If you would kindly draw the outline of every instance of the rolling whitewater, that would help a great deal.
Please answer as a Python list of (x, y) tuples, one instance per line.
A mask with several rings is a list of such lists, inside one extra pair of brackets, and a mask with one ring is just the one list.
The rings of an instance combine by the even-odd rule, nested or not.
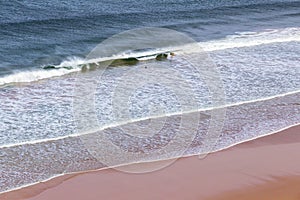
[[(19, 1), (0, 2), (0, 6), (8, 12), (0, 16), (0, 162), (1, 171), (0, 192), (12, 190), (68, 173), (105, 168), (108, 164), (99, 161), (86, 149), (82, 137), (99, 132), (107, 135), (114, 143), (129, 152), (149, 152), (167, 144), (174, 137), (172, 131), (177, 129), (180, 122), (180, 116), (194, 119), (200, 115), (197, 131), (184, 152), (175, 150), (166, 154), (154, 154), (150, 157), (135, 162), (159, 160), (218, 151), (239, 143), (274, 133), (300, 123), (300, 25), (300, 1), (281, 0), (229, 1), (185, 1), (166, 0), (157, 5), (150, 0), (142, 1), (106, 1), (96, 4), (90, 1), (71, 3), (67, 1), (52, 1), (46, 5)], [(193, 39), (209, 57), (218, 71), (224, 93), (224, 102), (216, 105), (211, 100), (211, 93), (205, 82), (187, 71), (190, 61), (181, 58), (181, 46), (167, 46), (163, 48), (129, 49), (119, 54), (89, 59), (86, 55), (105, 39), (124, 31), (142, 27), (159, 27), (171, 29), (185, 34)], [(188, 82), (195, 86), (194, 91), (186, 91), (186, 95), (193, 95), (198, 106), (182, 111), (181, 106), (188, 102), (178, 102), (178, 98), (169, 90), (155, 83), (147, 86), (140, 85), (131, 98), (131, 103), (128, 107), (130, 114), (116, 121), (114, 100), (118, 84), (126, 74), (136, 70), (151, 70), (149, 66), (169, 64), (175, 69), (179, 70)], [(74, 99), (78, 98), (76, 88), (77, 84), (99, 80), (98, 72), (101, 72), (101, 79), (92, 97), (94, 104), (94, 116), (87, 111), (80, 115), (80, 120), (91, 126), (86, 130), (78, 128), (78, 115), (76, 118)], [(166, 122), (166, 127), (152, 137), (144, 140), (121, 133), (117, 130), (133, 130), (137, 126), (145, 126), (154, 120)], [(206, 133), (213, 122), (213, 112), (226, 108), (221, 131), (211, 147), (206, 147), (203, 141), (207, 139)], [(146, 77), (136, 76), (136, 80), (126, 80), (127, 89), (142, 83)], [(112, 149), (101, 149), (100, 154), (114, 157)], [(173, 83), (177, 79), (165, 73), (167, 83)], [(102, 72), (102, 64), (108, 61), (110, 65)], [(153, 77), (165, 77), (153, 71)], [(125, 160), (115, 165), (130, 164)], [(125, 6), (129, 8), (120, 13), (120, 8)]]

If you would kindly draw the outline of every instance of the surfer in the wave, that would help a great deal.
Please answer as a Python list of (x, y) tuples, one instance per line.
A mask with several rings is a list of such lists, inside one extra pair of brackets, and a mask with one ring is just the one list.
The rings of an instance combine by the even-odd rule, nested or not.
[(170, 52), (170, 58), (171, 62), (172, 60), (175, 55), (175, 53), (174, 52)]

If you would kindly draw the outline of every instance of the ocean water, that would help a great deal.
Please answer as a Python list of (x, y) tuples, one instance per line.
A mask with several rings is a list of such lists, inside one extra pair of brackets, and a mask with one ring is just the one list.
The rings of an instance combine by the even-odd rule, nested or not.
[[(44, 2), (24, 1), (0, 2), (0, 119), (0, 192), (11, 190), (67, 173), (121, 165), (130, 163), (166, 159), (217, 151), (248, 140), (274, 133), (279, 130), (298, 124), (300, 120), (300, 25), (300, 1), (277, 0), (229, 1), (222, 0), (204, 1), (171, 0), (159, 1), (101, 1), (97, 3), (90, 1), (65, 0)], [(183, 33), (194, 40), (202, 50), (186, 56), (176, 52), (174, 57), (170, 56), (161, 62), (150, 56), (159, 53), (163, 49), (152, 49), (140, 52), (130, 48), (122, 54), (91, 58), (85, 56), (107, 38), (124, 31), (144, 27), (154, 27), (171, 29)], [(101, 68), (104, 61), (130, 57), (144, 60), (131, 65), (127, 62), (123, 65), (112, 66), (105, 69)], [(193, 62), (208, 58), (211, 69), (197, 71), (193, 66)], [(215, 99), (214, 92), (218, 94), (219, 99)], [(110, 143), (103, 139), (104, 136), (109, 139)], [(185, 84), (193, 85), (188, 88)], [(51, 69), (44, 68), (51, 65)]]

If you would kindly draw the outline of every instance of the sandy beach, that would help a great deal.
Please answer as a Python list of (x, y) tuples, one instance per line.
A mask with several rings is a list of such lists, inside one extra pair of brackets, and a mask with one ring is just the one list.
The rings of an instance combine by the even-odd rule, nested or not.
[[(63, 199), (81, 200), (84, 199), (92, 200), (101, 199), (196, 199), (214, 200), (229, 199), (281, 199), (295, 200), (300, 198), (300, 170), (299, 166), (300, 162), (299, 152), (300, 148), (300, 126), (296, 126), (275, 134), (237, 145), (228, 149), (219, 152), (213, 153), (202, 159), (197, 156), (179, 159), (170, 166), (163, 169), (149, 173), (139, 174), (131, 174), (118, 171), (114, 169), (109, 169), (93, 172), (89, 172), (55, 178), (49, 181), (15, 191), (2, 194), (0, 199), (10, 200), (17, 199), (42, 200)], [(139, 164), (131, 167), (146, 167), (150, 164)]]

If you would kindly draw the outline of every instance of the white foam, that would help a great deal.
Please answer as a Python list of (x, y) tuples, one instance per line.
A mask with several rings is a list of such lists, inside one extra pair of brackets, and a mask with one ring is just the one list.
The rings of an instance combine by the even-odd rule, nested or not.
[[(58, 76), (63, 76), (63, 75), (77, 71), (80, 71), (82, 65), (87, 65), (87, 68), (89, 68), (89, 64), (97, 64), (101, 62), (109, 60), (122, 59), (133, 57), (135, 58), (142, 57), (141, 60), (147, 60), (147, 57), (142, 56), (152, 55), (162, 53), (168, 51), (174, 51), (175, 47), (174, 48), (156, 49), (148, 51), (140, 52), (134, 52), (130, 51), (120, 54), (109, 57), (104, 57), (93, 59), (86, 60), (81, 58), (73, 57), (69, 58), (58, 65), (54, 66), (57, 69), (47, 70), (36, 70), (19, 72), (9, 75), (0, 78), (0, 85), (3, 85), (11, 83), (27, 82), (31, 82)], [(300, 43), (300, 27), (291, 27), (293, 28), (277, 29), (270, 29), (259, 32), (238, 32), (234, 35), (230, 35), (224, 38), (219, 40), (215, 40), (204, 42), (199, 43), (203, 50), (208, 52), (228, 49), (235, 48), (239, 48), (255, 46), (267, 44), (290, 42), (295, 41)], [(63, 67), (69, 67), (73, 69), (68, 70)], [(154, 57), (149, 56), (148, 60), (149, 59)], [(175, 48), (178, 50), (178, 47)]]
[(238, 32), (234, 35), (230, 35), (225, 38), (218, 40), (211, 41), (205, 42), (201, 42), (199, 43), (205, 51), (215, 51), (234, 48), (238, 48), (256, 46), (260, 45), (278, 43), (291, 42), (296, 41), (296, 42), (300, 41), (300, 28), (286, 28), (284, 29), (278, 29), (270, 30), (272, 29), (265, 30), (261, 32)]
[(91, 129), (85, 132), (76, 133), (64, 136), (57, 137), (53, 138), (42, 139), (30, 141), (15, 143), (7, 144), (0, 146), (0, 150), (2, 148), (8, 148), (12, 147), (17, 146), (32, 144), (43, 143), (47, 142), (56, 141), (68, 138), (73, 138), (82, 136), (94, 133), (98, 131), (104, 130), (110, 128), (121, 126), (129, 123), (133, 123), (143, 121), (149, 119), (154, 119), (169, 116), (173, 116), (178, 115), (187, 114), (195, 112), (199, 112), (208, 111), (216, 109), (220, 109), (247, 104), (265, 101), (271, 100), (273, 99), (295, 94), (300, 93), (300, 89), (296, 91), (276, 95), (264, 98), (247, 101), (240, 102), (229, 104), (224, 105), (216, 107), (202, 108), (203, 109), (192, 110), (185, 112), (178, 112), (170, 113), (166, 115), (153, 116), (143, 117), (145, 118), (132, 119), (128, 121), (120, 121), (116, 123), (112, 124), (108, 124), (108, 125)]
[[(31, 184), (25, 184), (21, 186), (9, 189), (4, 191), (0, 191), (0, 195), (5, 193), (15, 191), (24, 188), (28, 187), (41, 183), (49, 181), (55, 178), (61, 177), (65, 175), (70, 175), (75, 174), (73, 175), (91, 172), (97, 172), (97, 171), (120, 167), (131, 165), (133, 164), (146, 163), (161, 161), (175, 159), (179, 159), (180, 157), (179, 157), (174, 156), (167, 159), (154, 159), (150, 161), (145, 161), (129, 163), (126, 163), (118, 165), (100, 168), (101, 169), (96, 169), (80, 171), (65, 173), (57, 174), (50, 177), (46, 179), (30, 183)], [(221, 151), (237, 145), (240, 144), (250, 141), (261, 138), (278, 133), (280, 132), (300, 125), (300, 123), (298, 123), (286, 127), (284, 128), (278, 129), (274, 131), (261, 135), (251, 139), (237, 142), (231, 145), (224, 148), (220, 148), (220, 149), (205, 153), (201, 154), (197, 154), (193, 153), (184, 155), (181, 157), (187, 158), (187, 157), (196, 156), (200, 156), (201, 160), (203, 155), (219, 152)]]
[(69, 70), (61, 68), (62, 69), (52, 70), (34, 70), (30, 71), (16, 72), (13, 74), (0, 78), (0, 85), (4, 85), (12, 83), (24, 83), (38, 81), (44, 79), (60, 76), (73, 72), (80, 70), (81, 69), (73, 69)]
[(76, 57), (70, 57), (66, 60), (61, 62), (59, 65), (55, 66), (57, 68), (69, 67), (76, 68), (80, 68), (77, 66), (84, 64), (86, 62), (85, 59)]

